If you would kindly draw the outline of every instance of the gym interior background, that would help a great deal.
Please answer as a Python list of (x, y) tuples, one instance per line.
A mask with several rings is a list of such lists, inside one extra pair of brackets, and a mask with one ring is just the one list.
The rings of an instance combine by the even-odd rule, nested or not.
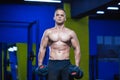
[[(40, 41), (44, 31), (46, 29), (54, 26), (53, 16), (54, 14), (55, 9), (60, 7), (65, 9), (67, 16), (67, 20), (65, 24), (67, 28), (68, 27), (74, 30), (76, 33), (78, 37), (80, 43), (82, 56), (81, 59), (80, 68), (83, 70), (84, 74), (83, 78), (80, 80), (120, 80), (120, 26), (120, 1), (118, 0), (67, 0), (63, 0), (59, 3), (37, 2), (31, 2), (20, 0), (1, 0), (0, 3), (0, 80), (38, 80), (38, 78), (33, 72), (35, 66), (36, 68), (37, 64), (37, 57), (39, 46)], [(49, 52), (49, 49), (47, 49), (46, 54), (44, 61), (44, 64), (47, 64)], [(74, 56), (72, 48), (71, 51), (71, 56), (70, 54), (71, 61), (74, 65)], [(45, 80), (45, 78), (40, 76), (40, 80)], [(112, 9), (109, 8), (112, 7)], [(58, 1), (60, 0), (55, 0)]]

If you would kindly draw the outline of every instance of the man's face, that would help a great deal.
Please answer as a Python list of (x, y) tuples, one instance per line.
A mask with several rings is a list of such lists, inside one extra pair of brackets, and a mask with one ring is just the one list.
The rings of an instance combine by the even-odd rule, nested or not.
[(55, 12), (54, 19), (57, 24), (63, 24), (65, 22), (66, 18), (65, 12), (62, 10), (58, 10)]

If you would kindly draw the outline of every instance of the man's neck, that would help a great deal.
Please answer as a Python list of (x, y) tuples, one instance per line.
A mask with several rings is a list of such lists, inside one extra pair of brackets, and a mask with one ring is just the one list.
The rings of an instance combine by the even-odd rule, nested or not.
[(65, 27), (64, 24), (60, 25), (56, 24), (55, 27), (57, 29), (63, 29)]

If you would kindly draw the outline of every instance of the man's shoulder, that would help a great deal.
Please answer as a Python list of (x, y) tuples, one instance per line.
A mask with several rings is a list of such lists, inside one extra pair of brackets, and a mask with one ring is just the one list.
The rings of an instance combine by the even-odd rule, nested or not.
[(66, 28), (67, 31), (71, 33), (74, 33), (74, 30), (70, 29), (71, 28)]
[(74, 30), (67, 28), (65, 29), (69, 31), (68, 32), (72, 37), (76, 36), (76, 34)]
[(45, 33), (50, 33), (53, 29), (54, 28), (49, 28), (45, 30)]

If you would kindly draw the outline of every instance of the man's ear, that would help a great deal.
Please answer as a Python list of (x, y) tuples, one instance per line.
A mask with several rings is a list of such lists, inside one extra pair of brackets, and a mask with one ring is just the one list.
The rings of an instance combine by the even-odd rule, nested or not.
[(66, 17), (65, 20), (66, 22)]
[(53, 20), (55, 20), (55, 17), (53, 17)]

